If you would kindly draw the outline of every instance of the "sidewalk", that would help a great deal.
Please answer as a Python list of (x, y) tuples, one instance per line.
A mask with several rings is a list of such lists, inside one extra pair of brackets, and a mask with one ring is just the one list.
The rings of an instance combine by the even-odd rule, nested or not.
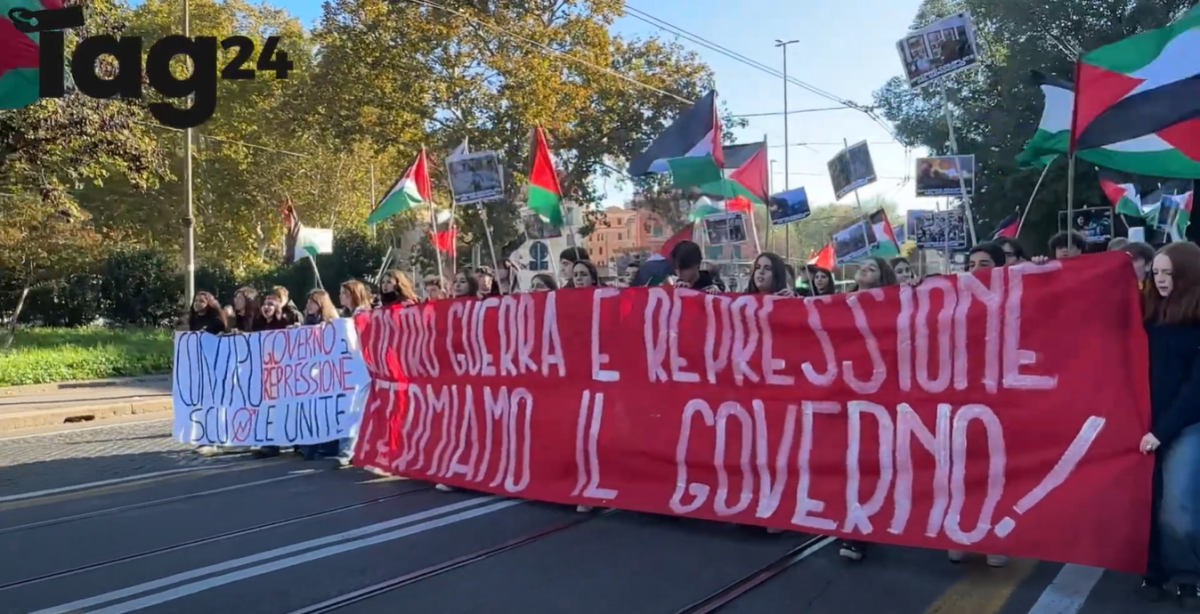
[(170, 376), (128, 378), (0, 388), (0, 432), (37, 428), (77, 422), (89, 422), (143, 414), (160, 413), (166, 418), (172, 409)]

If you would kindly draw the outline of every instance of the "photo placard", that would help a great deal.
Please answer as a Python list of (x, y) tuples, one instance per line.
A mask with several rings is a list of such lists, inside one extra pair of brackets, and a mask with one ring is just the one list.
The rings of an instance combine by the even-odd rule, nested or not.
[(955, 73), (979, 66), (979, 55), (976, 37), (969, 13), (963, 12), (948, 17), (910, 33), (896, 44), (910, 87), (923, 87)]
[(950, 156), (918, 158), (916, 162), (916, 197), (962, 197), (962, 186), (959, 181), (960, 175), (966, 188), (968, 197), (974, 196), (975, 186), (975, 155), (963, 155), (959, 156)]
[(446, 164), (455, 206), (477, 204), (500, 199), (504, 197), (503, 171), (496, 152), (484, 151), (448, 158)]
[(828, 162), (828, 168), (836, 197), (839, 200), (855, 190), (875, 182), (877, 179), (870, 152), (866, 141), (862, 141), (844, 149)]

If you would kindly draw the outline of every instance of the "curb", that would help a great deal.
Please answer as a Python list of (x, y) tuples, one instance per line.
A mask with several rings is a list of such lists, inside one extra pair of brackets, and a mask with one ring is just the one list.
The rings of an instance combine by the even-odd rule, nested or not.
[(169, 374), (159, 375), (79, 381), (24, 385), (0, 387), (0, 396), (23, 396), (52, 393), (68, 390), (82, 390), (141, 384), (170, 382), (171, 378)]
[(45, 427), (81, 422), (97, 422), (110, 419), (139, 415), (170, 414), (173, 410), (173, 400), (167, 396), (162, 398), (140, 400), (132, 402), (127, 402), (77, 406), (66, 408), (0, 414), (0, 433), (11, 431)]

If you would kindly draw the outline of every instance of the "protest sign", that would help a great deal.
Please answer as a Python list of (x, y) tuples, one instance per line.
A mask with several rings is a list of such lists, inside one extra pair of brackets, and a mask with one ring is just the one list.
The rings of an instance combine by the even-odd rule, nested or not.
[(958, 13), (911, 32), (897, 44), (907, 79), (911, 87), (922, 87), (951, 74), (978, 66), (979, 56), (974, 30), (969, 13)]
[(717, 295), (670, 288), (586, 289), (451, 301), (360, 314), (357, 319), (372, 383), (355, 464), (472, 490), (558, 503), (591, 505), (772, 527), (926, 548), (962, 549), (1142, 572), (1146, 561), (1153, 459), (1136, 448), (1149, 423), (1148, 358), (1135, 281), (1124, 254), (1104, 254), (1039, 265), (1029, 264), (924, 280), (923, 284), (812, 298)]
[(802, 187), (773, 195), (769, 198), (768, 207), (770, 221), (773, 226), (784, 225), (808, 218), (811, 214), (806, 188)]
[(862, 221), (857, 221), (833, 234), (833, 241), (836, 261), (844, 263), (855, 262), (869, 255), (872, 248), (878, 245), (878, 239), (872, 225)]
[(707, 241), (709, 245), (741, 244), (747, 240), (745, 217), (741, 212), (726, 212), (707, 216), (703, 221)]
[[(962, 156), (953, 156), (918, 158), (916, 162), (916, 197), (961, 197), (965, 185), (968, 197), (974, 196), (975, 182), (975, 155), (964, 155)], [(960, 185), (960, 175), (963, 181)]]
[[(1113, 221), (1113, 209), (1109, 207), (1080, 208), (1072, 211), (1073, 218), (1069, 222), (1070, 229), (1083, 235), (1088, 243), (1095, 244), (1106, 243), (1114, 236), (1112, 231)], [(1068, 225), (1067, 211), (1059, 211), (1059, 231), (1065, 230)]]
[(446, 162), (454, 203), (457, 206), (482, 203), (504, 198), (503, 171), (496, 152), (484, 151), (449, 157)]
[(241, 446), (277, 446), (320, 443), (351, 436), (360, 422), (370, 378), (358, 342), (358, 336), (351, 320), (337, 320), (328, 324), (246, 334), (213, 335), (201, 332), (179, 332), (175, 338), (175, 361), (173, 373), (174, 434), (180, 441), (202, 445)]
[(877, 178), (867, 141), (863, 141), (843, 149), (832, 159), (827, 164), (836, 197), (839, 200), (853, 191), (875, 182)]
[(964, 249), (967, 244), (965, 217), (961, 209), (956, 208), (943, 211), (908, 210), (906, 224), (908, 238), (916, 242), (920, 249)]

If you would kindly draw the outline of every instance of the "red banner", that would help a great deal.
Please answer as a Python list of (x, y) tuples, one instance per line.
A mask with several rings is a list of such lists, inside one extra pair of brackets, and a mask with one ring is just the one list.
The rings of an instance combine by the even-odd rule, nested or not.
[(1136, 449), (1149, 424), (1148, 360), (1132, 269), (1125, 254), (1105, 255), (927, 279), (919, 286), (806, 299), (708, 294), (663, 288), (575, 290), (474, 300), (445, 301), (360, 315), (357, 323), (373, 382), (355, 464), (473, 490), (552, 502), (591, 505), (741, 523), (910, 546), (977, 551), (1141, 572), (1146, 562), (1152, 461)]

